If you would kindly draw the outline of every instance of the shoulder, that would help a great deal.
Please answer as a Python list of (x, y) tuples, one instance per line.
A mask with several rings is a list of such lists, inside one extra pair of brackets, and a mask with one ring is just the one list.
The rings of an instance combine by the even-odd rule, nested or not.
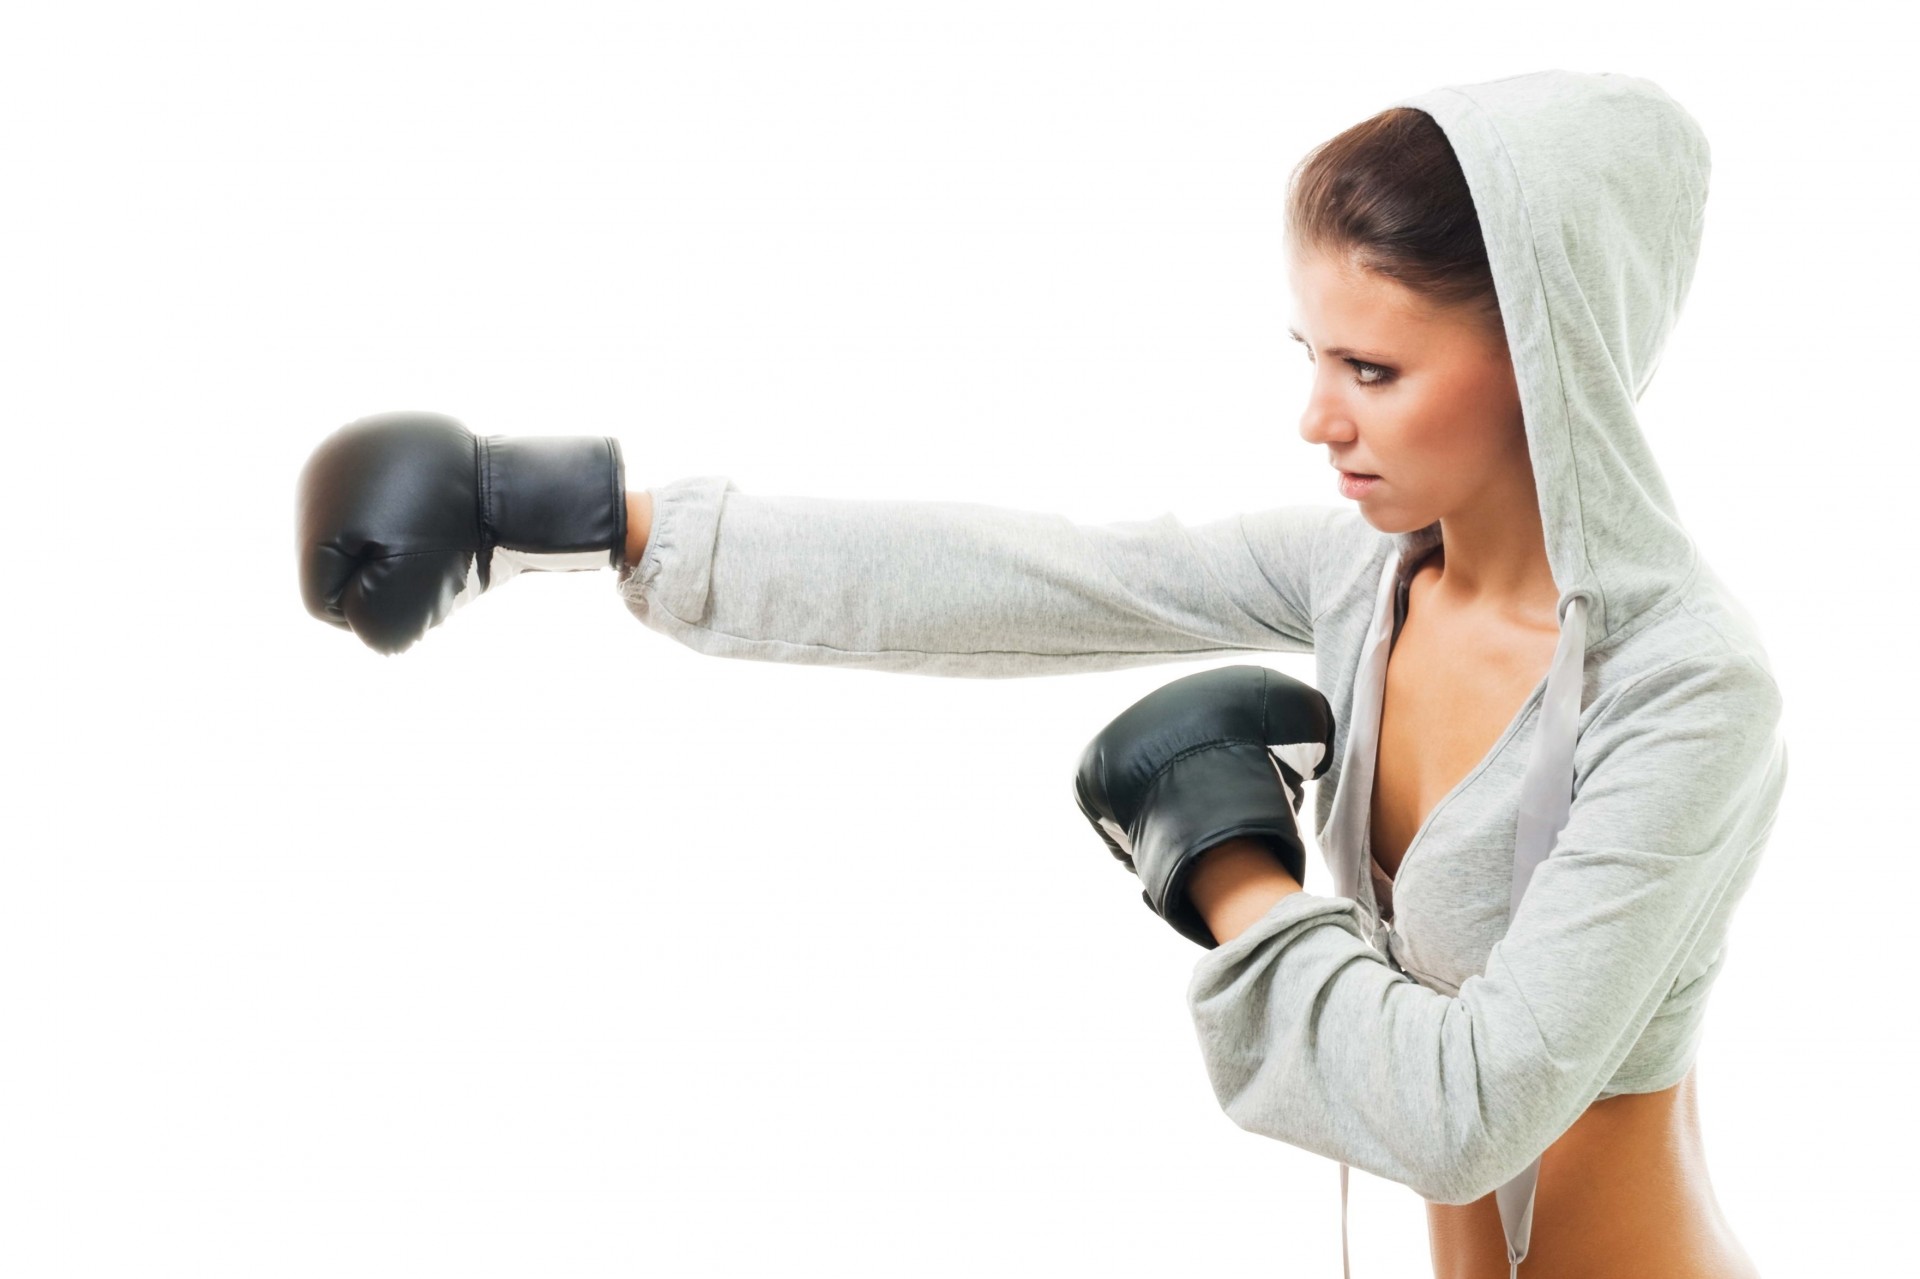
[[(1784, 706), (1780, 688), (1762, 659), (1725, 646), (1687, 654), (1637, 672), (1607, 688), (1585, 713), (1574, 755), (1577, 781), (1596, 769), (1624, 767), (1649, 774), (1682, 771), (1696, 789), (1706, 773), (1732, 779), (1766, 767), (1782, 746), (1780, 735)], [(1657, 784), (1668, 785), (1677, 779), (1664, 777)], [(1707, 801), (1697, 790), (1695, 802)]]
[(1685, 590), (1677, 591), (1642, 624), (1630, 626), (1589, 652), (1582, 726), (1603, 717), (1609, 720), (1685, 705), (1731, 713), (1744, 711), (1755, 722), (1779, 718), (1782, 696), (1756, 622), (1704, 564)]

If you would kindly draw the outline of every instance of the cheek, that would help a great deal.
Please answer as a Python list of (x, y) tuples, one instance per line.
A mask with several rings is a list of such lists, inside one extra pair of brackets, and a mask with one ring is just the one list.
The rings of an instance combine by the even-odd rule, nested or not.
[(1524, 428), (1510, 382), (1503, 386), (1497, 380), (1458, 378), (1432, 384), (1422, 395), (1417, 406), (1410, 406), (1405, 437), (1408, 448), (1434, 460), (1447, 472), (1469, 476), (1483, 476), (1491, 466), (1503, 463), (1525, 448)]
[(1437, 475), (1457, 469), (1472, 469), (1473, 438), (1477, 433), (1464, 416), (1462, 402), (1445, 387), (1428, 386), (1415, 393), (1401, 395), (1390, 413), (1392, 456), (1404, 462), (1411, 462)]

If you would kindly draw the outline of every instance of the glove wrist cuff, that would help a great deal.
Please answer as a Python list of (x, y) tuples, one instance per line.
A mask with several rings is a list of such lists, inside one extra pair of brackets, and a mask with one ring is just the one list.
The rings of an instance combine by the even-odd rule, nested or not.
[[(627, 530), (623, 456), (618, 440), (612, 437), (476, 436), (479, 486), (479, 518), (487, 544), (530, 554), (521, 557), (530, 568), (619, 567), (624, 558)], [(553, 557), (551, 561), (533, 559), (529, 556)]]

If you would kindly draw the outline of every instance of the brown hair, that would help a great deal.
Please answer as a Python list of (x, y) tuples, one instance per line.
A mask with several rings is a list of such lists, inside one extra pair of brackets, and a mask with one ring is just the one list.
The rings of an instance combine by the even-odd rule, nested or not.
[(1396, 106), (1356, 124), (1311, 150), (1292, 171), (1285, 212), (1287, 235), (1293, 252), (1318, 252), (1397, 282), (1439, 309), (1463, 308), (1489, 324), (1493, 335), (1504, 341), (1497, 296), (1485, 246), (1468, 184), (1443, 130), (1424, 110)]

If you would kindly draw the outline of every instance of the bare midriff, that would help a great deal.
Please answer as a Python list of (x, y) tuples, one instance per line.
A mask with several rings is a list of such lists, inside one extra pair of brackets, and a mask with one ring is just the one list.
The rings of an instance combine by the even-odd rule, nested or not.
[[(1621, 1279), (1644, 1276), (1666, 1279), (1759, 1279), (1759, 1272), (1728, 1227), (1711, 1189), (1699, 1127), (1696, 1067), (1676, 1086), (1658, 1092), (1618, 1095), (1595, 1102), (1541, 1157), (1527, 1257), (1517, 1270), (1522, 1279)], [(1495, 1196), (1491, 1193), (1467, 1205), (1426, 1204), (1435, 1279), (1507, 1279), (1511, 1272)]]

